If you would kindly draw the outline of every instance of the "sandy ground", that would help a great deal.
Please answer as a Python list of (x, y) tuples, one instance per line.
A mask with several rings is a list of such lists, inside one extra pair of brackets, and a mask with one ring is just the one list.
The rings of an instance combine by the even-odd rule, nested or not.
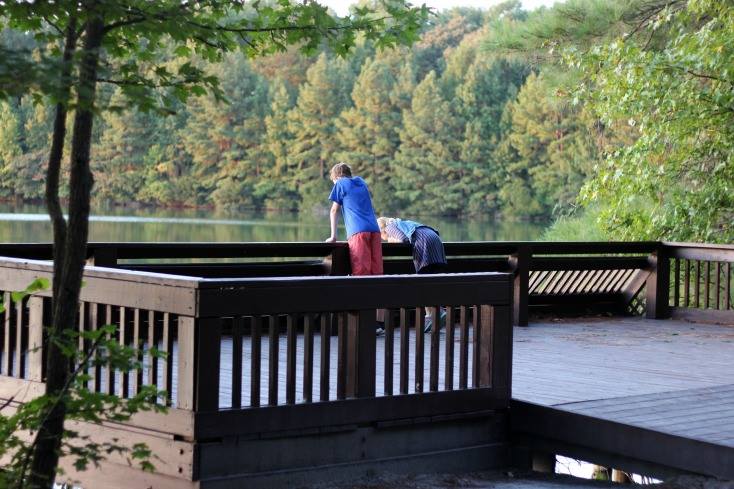
[(734, 489), (734, 481), (721, 481), (703, 477), (681, 476), (663, 483), (645, 486), (634, 484), (619, 485), (609, 482), (595, 481), (563, 475), (547, 475), (528, 472), (523, 473), (494, 471), (465, 474), (436, 474), (411, 476), (382, 474), (344, 484), (323, 483), (301, 487), (300, 489), (463, 489), (575, 489), (634, 488), (653, 487), (657, 489)]

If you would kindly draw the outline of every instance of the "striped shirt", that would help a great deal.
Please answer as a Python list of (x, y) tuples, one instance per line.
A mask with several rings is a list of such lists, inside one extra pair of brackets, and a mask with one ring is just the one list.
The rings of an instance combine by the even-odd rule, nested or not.
[[(413, 236), (414, 240), (412, 244), (414, 266), (417, 272), (428, 265), (437, 264), (446, 264), (447, 262), (442, 241), (436, 231), (427, 226), (422, 226), (415, 229)], [(405, 243), (409, 243), (408, 237), (393, 223), (386, 225), (385, 230), (388, 236)]]

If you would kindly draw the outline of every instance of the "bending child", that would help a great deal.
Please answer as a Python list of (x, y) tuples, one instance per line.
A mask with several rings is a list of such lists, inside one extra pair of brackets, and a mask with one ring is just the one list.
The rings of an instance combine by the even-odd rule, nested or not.
[[(447, 262), (442, 241), (437, 231), (429, 226), (414, 221), (385, 217), (378, 217), (378, 223), (382, 238), (388, 242), (409, 243), (411, 246), (416, 273), (421, 274), (445, 273), (447, 269)], [(429, 332), (432, 327), (433, 319), (428, 308), (424, 326), (424, 332)], [(445, 322), (446, 311), (442, 310), (440, 314), (441, 322)]]

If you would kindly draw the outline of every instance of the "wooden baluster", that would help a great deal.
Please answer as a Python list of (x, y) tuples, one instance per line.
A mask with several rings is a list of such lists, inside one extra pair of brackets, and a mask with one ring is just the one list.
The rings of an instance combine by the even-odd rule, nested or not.
[(460, 350), (459, 373), (459, 389), (467, 389), (468, 385), (468, 359), (469, 339), (467, 311), (467, 306), (461, 306), (460, 311)]
[(704, 309), (710, 308), (710, 293), (711, 271), (711, 261), (706, 261), (705, 283), (704, 286)]
[(11, 300), (11, 296), (9, 292), (5, 292), (3, 301), (4, 307), (4, 323), (3, 346), (2, 371), (2, 375), (8, 376), (12, 375), (12, 370), (13, 366), (12, 359), (12, 347), (11, 338), (12, 330), (11, 326), (12, 322), (11, 318), (13, 309)]
[(393, 378), (394, 372), (393, 368), (394, 362), (394, 330), (393, 311), (387, 309), (385, 313), (384, 359), (384, 395), (393, 395)]
[(409, 316), (407, 308), (400, 308), (400, 328), (401, 332), (400, 345), (400, 394), (407, 394), (409, 391), (409, 363), (410, 345), (409, 341), (410, 337), (409, 328)]
[(338, 335), (337, 346), (337, 399), (345, 399), (346, 395), (347, 367), (347, 339), (345, 319), (343, 313), (337, 313)]
[[(130, 384), (130, 390), (131, 396), (138, 394), (141, 386), (143, 385), (143, 370), (142, 361), (143, 349), (141, 331), (141, 326), (140, 309), (136, 308), (133, 311), (133, 334), (132, 345), (136, 352), (137, 359), (140, 364), (140, 368), (135, 369), (132, 373)], [(193, 335), (193, 324), (191, 334)], [(193, 349), (191, 353), (193, 359)], [(192, 388), (192, 397), (193, 395), (193, 386)], [(191, 406), (193, 409), (193, 400)], [(193, 348), (193, 344), (192, 342), (191, 348)]]
[[(101, 392), (101, 381), (102, 377), (101, 372), (101, 366), (98, 361), (99, 358), (98, 351), (95, 350), (90, 356), (90, 360), (92, 363), (90, 371), (91, 383), (91, 389), (95, 392)], [(96, 303), (89, 303), (89, 311), (90, 315), (89, 324), (90, 331), (96, 332), (99, 328), (100, 318), (100, 310), (99, 312), (100, 305)], [(94, 345), (90, 345), (90, 349), (94, 347)]]
[(439, 305), (433, 308), (433, 323), (431, 331), (430, 342), (429, 391), (434, 392), (438, 390), (439, 370), (439, 356), (441, 320), (440, 314), (441, 310)]
[(148, 319), (147, 328), (148, 337), (147, 341), (148, 349), (148, 384), (158, 386), (158, 366), (157, 359), (153, 353), (153, 349), (157, 347), (158, 338), (155, 321), (155, 317), (156, 315), (154, 311), (148, 311)]
[(423, 392), (424, 376), (424, 352), (425, 336), (423, 331), (425, 320), (425, 309), (422, 307), (416, 307), (415, 330), (415, 379), (414, 383), (415, 387), (414, 392), (419, 393)]
[(694, 297), (694, 307), (699, 309), (700, 303), (700, 288), (701, 264), (699, 260), (696, 260), (695, 265), (695, 274)]
[(14, 303), (16, 313), (15, 314), (15, 352), (14, 356), (15, 362), (15, 370), (14, 375), (18, 378), (24, 378), (25, 374), (25, 366), (23, 357), (24, 343), (24, 324), (23, 326), (25, 312), (24, 309), (24, 304), (25, 300), (21, 300)]
[(167, 394), (167, 405), (172, 405), (173, 375), (173, 366), (174, 340), (176, 331), (174, 329), (175, 320), (172, 320), (169, 313), (167, 312), (163, 314), (163, 336), (162, 341), (166, 352), (166, 356), (164, 360), (164, 372), (163, 374), (164, 388)]
[(724, 309), (729, 310), (731, 306), (731, 263), (727, 261), (725, 268), (725, 288)]
[(683, 307), (687, 308), (690, 304), (690, 260), (686, 259), (684, 261), (685, 264), (684, 275)]
[(79, 302), (78, 321), (78, 348), (80, 352), (86, 352), (86, 343), (82, 335), (86, 331), (87, 323), (87, 308), (85, 302)]
[(320, 339), (321, 343), (320, 352), (320, 402), (328, 401), (330, 397), (330, 348), (331, 336), (330, 319), (328, 314), (322, 313), (321, 318)]
[[(119, 314), (119, 344), (123, 349), (128, 343), (129, 335), (129, 329), (127, 323), (129, 319), (126, 307), (120, 307)], [(130, 372), (126, 371), (122, 371), (120, 374), (120, 380), (119, 393), (120, 397), (125, 398), (129, 397), (130, 377)]]
[(479, 387), (480, 381), (479, 375), (480, 371), (479, 364), (480, 366), (480, 346), (481, 334), (479, 310), (478, 306), (471, 306), (473, 322), (472, 323), (473, 327), (472, 346), (472, 387), (475, 388)]
[(251, 319), (251, 342), (250, 385), (250, 407), (259, 407), (261, 400), (261, 350), (262, 316), (256, 316)]
[(277, 316), (271, 315), (269, 318), (269, 367), (268, 378), (269, 382), (268, 405), (275, 406), (278, 404), (278, 390), (279, 378), (278, 374), (279, 360), (279, 324)]
[(242, 348), (245, 318), (241, 316), (234, 318), (232, 332), (232, 363), (231, 367), (232, 375), (231, 383), (232, 387), (231, 394), (231, 407), (237, 409), (242, 408), (242, 378), (243, 346)]
[(673, 303), (674, 307), (679, 307), (680, 299), (680, 259), (674, 259), (674, 290), (673, 297), (674, 295)]
[(715, 283), (715, 302), (714, 306), (716, 310), (720, 310), (720, 284), (721, 266), (721, 262), (716, 262)]
[(29, 298), (28, 302), (29, 310), (28, 352), (27, 362), (28, 380), (40, 382), (43, 381), (43, 359), (44, 357), (42, 349), (43, 341), (43, 332), (44, 326), (43, 322), (44, 308), (44, 298), (35, 296)]
[(286, 358), (286, 404), (295, 404), (296, 380), (296, 342), (297, 334), (296, 327), (298, 318), (296, 314), (288, 314), (286, 319), (287, 323)]
[(313, 400), (313, 370), (314, 348), (313, 350), (314, 340), (313, 321), (314, 319), (312, 314), (306, 314), (304, 318), (304, 363), (303, 386), (303, 395), (305, 403), (311, 403)]
[(477, 381), (475, 387), (492, 387), (492, 373), (494, 325), (494, 308), (487, 305), (480, 305), (476, 311), (479, 315), (475, 317), (475, 348), (477, 352), (475, 355), (477, 362), (474, 369), (476, 373), (476, 377)]
[[(105, 348), (105, 353), (108, 357), (108, 361), (105, 362), (103, 378), (103, 382), (105, 386), (105, 392), (108, 394), (115, 394), (114, 376), (111, 363), (109, 360), (109, 353)], [(113, 325), (112, 309), (112, 305), (105, 305), (105, 322), (104, 326)], [(105, 340), (108, 341), (112, 340), (110, 334), (105, 334)]]
[(445, 342), (446, 340), (445, 351), (445, 376), (444, 389), (447, 391), (453, 390), (454, 355), (454, 308), (450, 306), (446, 306), (446, 335)]

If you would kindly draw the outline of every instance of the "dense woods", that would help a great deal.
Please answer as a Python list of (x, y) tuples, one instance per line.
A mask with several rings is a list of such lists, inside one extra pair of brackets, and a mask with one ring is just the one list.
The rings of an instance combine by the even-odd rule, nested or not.
[[(558, 102), (530, 62), (487, 52), (482, 45), (499, 19), (519, 21), (527, 15), (515, 1), (489, 10), (457, 9), (438, 15), (413, 47), (382, 51), (361, 40), (352, 56), (344, 61), (325, 49), (311, 58), (301, 58), (294, 51), (252, 61), (235, 52), (209, 70), (221, 79), (226, 104), (209, 97), (193, 98), (170, 114), (117, 109), (104, 113), (96, 130), (91, 162), (95, 175), (94, 198), (98, 201), (127, 205), (134, 202), (159, 206), (204, 206), (310, 210), (324, 206), (329, 187), (328, 168), (338, 160), (347, 161), (370, 182), (379, 210), (451, 215), (508, 212), (521, 217), (544, 217), (574, 200), (589, 167), (588, 134), (579, 113)], [(41, 199), (51, 117), (50, 109), (25, 97), (0, 104), (0, 195), (6, 199)], [(110, 106), (123, 108), (123, 87), (108, 84), (101, 89)], [(22, 42), (32, 42), (15, 33), (4, 32)]]
[[(729, 3), (710, 0), (627, 0), (623, 1), (571, 0), (527, 13), (516, 0), (486, 10), (456, 9), (436, 14), (413, 47), (381, 51), (363, 38), (346, 60), (323, 48), (309, 58), (292, 51), (250, 61), (236, 52), (208, 70), (220, 78), (227, 104), (210, 97), (194, 98), (166, 113), (114, 110), (104, 113), (95, 131), (92, 165), (96, 176), (94, 198), (99, 203), (313, 211), (326, 206), (328, 167), (339, 160), (347, 161), (370, 182), (378, 212), (387, 213), (495, 216), (516, 219), (561, 219), (553, 237), (568, 239), (653, 238), (726, 242), (734, 236), (731, 86), (733, 10)], [(48, 148), (52, 109), (22, 96), (0, 105), (0, 199), (42, 199), (44, 158)], [(105, 84), (101, 93), (114, 108), (125, 87)], [(2, 33), (5, 44), (30, 43), (23, 35), (8, 31)]]

